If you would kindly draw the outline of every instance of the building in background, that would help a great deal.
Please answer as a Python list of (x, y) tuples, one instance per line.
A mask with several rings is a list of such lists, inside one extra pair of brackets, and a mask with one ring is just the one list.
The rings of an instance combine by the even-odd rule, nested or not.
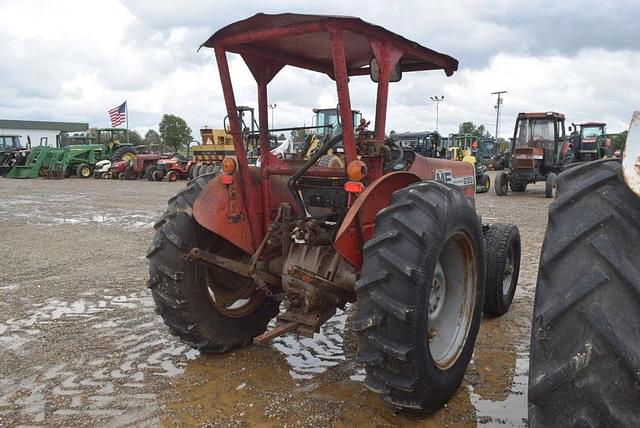
[(20, 136), (22, 145), (26, 146), (29, 139), (33, 147), (40, 144), (56, 147), (59, 147), (60, 134), (63, 132), (83, 132), (88, 130), (88, 123), (62, 122), (38, 121), (12, 120), (6, 120), (0, 119), (0, 136)]

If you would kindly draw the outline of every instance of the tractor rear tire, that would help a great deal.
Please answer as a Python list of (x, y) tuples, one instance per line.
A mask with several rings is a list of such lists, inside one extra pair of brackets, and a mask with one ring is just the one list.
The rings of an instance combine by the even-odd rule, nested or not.
[(507, 195), (508, 189), (508, 176), (506, 172), (501, 172), (496, 175), (494, 186), (494, 189), (497, 196), (503, 196)]
[(367, 387), (380, 395), (385, 402), (397, 408), (433, 413), (443, 406), (459, 387), (473, 352), (481, 318), (485, 280), (485, 252), (481, 225), (472, 200), (466, 197), (459, 188), (433, 181), (423, 181), (394, 192), (390, 205), (377, 214), (374, 236), (365, 244), (362, 274), (356, 286), (357, 310), (353, 326), (358, 338), (357, 360), (365, 365)]
[(169, 201), (168, 208), (161, 219), (155, 226), (156, 232), (148, 253), (150, 278), (148, 283), (156, 306), (156, 312), (160, 314), (172, 333), (193, 347), (203, 352), (220, 353), (250, 343), (254, 337), (264, 332), (268, 323), (279, 311), (279, 301), (266, 298), (249, 313), (243, 316), (233, 317), (223, 315), (212, 301), (207, 280), (224, 282), (223, 286), (247, 279), (231, 273), (206, 275), (206, 268), (187, 258), (187, 254), (195, 247), (203, 248), (229, 258), (239, 259), (246, 255), (239, 249), (228, 242), (200, 226), (193, 217), (192, 208), (197, 197), (212, 177), (199, 178), (190, 182), (187, 186)]
[(513, 192), (525, 192), (527, 187), (528, 183), (524, 182), (519, 182), (513, 181), (511, 182), (510, 183), (510, 187)]
[(521, 241), (518, 226), (510, 224), (491, 224), (485, 234), (485, 242), (487, 262), (486, 277), (486, 290), (484, 304), (484, 313), (489, 316), (496, 317), (505, 314), (511, 306), (519, 276), (521, 253)]
[(145, 168), (145, 178), (150, 181), (154, 181), (153, 176), (154, 171), (156, 171), (157, 167), (154, 165), (150, 165)]
[(84, 178), (89, 178), (91, 177), (93, 172), (91, 168), (88, 164), (84, 163), (80, 163), (76, 168), (75, 173), (77, 177)]
[(557, 176), (555, 173), (552, 172), (547, 175), (545, 183), (545, 198), (550, 198), (554, 197), (556, 188)]
[(137, 153), (134, 147), (130, 146), (124, 146), (118, 148), (112, 153), (111, 160), (112, 163), (123, 160), (129, 160), (136, 157)]
[(636, 250), (640, 237), (640, 199), (623, 182), (620, 160), (603, 160), (591, 162), (564, 172), (558, 178), (558, 193), (549, 210), (549, 220), (542, 249), (535, 299), (531, 341), (529, 392), (529, 422), (532, 427), (563, 426), (640, 426), (640, 310), (640, 252)]

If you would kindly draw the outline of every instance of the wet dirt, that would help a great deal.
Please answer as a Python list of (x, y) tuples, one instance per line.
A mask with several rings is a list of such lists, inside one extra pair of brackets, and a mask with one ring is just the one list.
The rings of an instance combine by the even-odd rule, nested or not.
[(364, 370), (355, 363), (355, 339), (348, 328), (353, 307), (334, 316), (314, 338), (299, 338), (291, 334), (278, 338), (269, 346), (244, 348), (225, 355), (201, 355), (171, 336), (156, 313), (146, 285), (147, 265), (144, 253), (153, 233), (152, 223), (166, 207), (166, 202), (184, 183), (127, 182), (106, 180), (0, 180), (0, 395), (0, 426), (31, 425), (64, 426), (323, 426), (525, 426), (529, 330), (539, 255), (549, 200), (543, 197), (544, 185), (531, 185), (527, 192), (498, 198), (493, 191), (477, 196), (476, 205), (485, 222), (511, 222), (519, 225), (523, 244), (522, 267), (519, 286), (511, 311), (501, 318), (483, 320), (474, 356), (461, 387), (445, 407), (429, 418), (416, 418), (389, 409), (363, 385)]

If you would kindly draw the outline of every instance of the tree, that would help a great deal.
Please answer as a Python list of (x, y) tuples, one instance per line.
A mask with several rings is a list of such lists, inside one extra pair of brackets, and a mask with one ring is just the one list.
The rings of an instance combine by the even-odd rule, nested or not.
[(611, 138), (612, 145), (615, 150), (619, 150), (623, 151), (625, 147), (626, 140), (628, 132), (627, 130), (626, 130), (614, 135)]
[(161, 141), (161, 138), (159, 134), (155, 130), (151, 129), (150, 128), (145, 135), (143, 142), (146, 145), (160, 145)]
[(484, 125), (482, 124), (476, 127), (474, 123), (469, 121), (470, 122), (464, 122), (459, 125), (459, 133), (464, 134), (471, 134), (477, 137), (490, 137), (491, 135), (486, 129)]
[(176, 153), (182, 148), (189, 145), (193, 139), (191, 134), (192, 130), (187, 124), (185, 120), (178, 116), (170, 114), (164, 114), (160, 123), (159, 126), (161, 141), (164, 146), (173, 148)]
[(128, 131), (128, 141), (135, 146), (137, 146), (143, 144), (141, 135), (136, 131)]

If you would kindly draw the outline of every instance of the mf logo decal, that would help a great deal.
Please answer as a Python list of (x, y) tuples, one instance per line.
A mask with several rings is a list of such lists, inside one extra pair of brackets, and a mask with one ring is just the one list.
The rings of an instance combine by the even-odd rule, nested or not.
[(443, 183), (453, 184), (460, 187), (473, 186), (475, 180), (473, 176), (454, 176), (451, 170), (447, 169), (439, 169), (435, 171), (435, 180), (439, 181)]

